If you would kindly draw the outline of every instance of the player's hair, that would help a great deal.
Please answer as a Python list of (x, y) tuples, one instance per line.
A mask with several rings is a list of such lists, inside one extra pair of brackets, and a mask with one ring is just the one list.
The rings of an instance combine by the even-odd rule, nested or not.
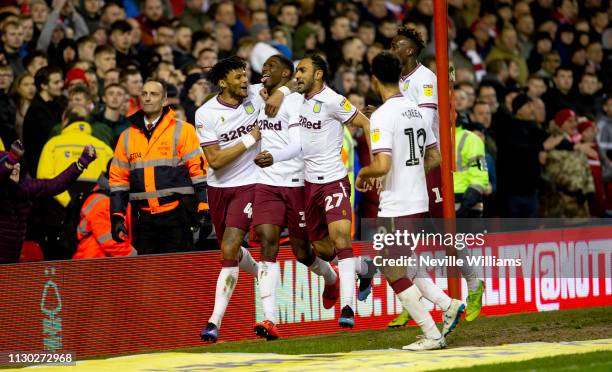
[(276, 54), (270, 58), (274, 58), (282, 64), (285, 68), (289, 70), (290, 74), (293, 75), (294, 71), (294, 67), (293, 63), (290, 59), (285, 56), (281, 54)]
[(213, 66), (209, 73), (209, 77), (212, 84), (218, 86), (220, 80), (225, 79), (230, 72), (230, 71), (240, 69), (246, 69), (246, 61), (242, 58), (237, 56), (233, 56), (228, 58), (223, 59)]
[(46, 66), (38, 70), (35, 76), (35, 85), (38, 91), (42, 90), (42, 84), (48, 84), (51, 75), (57, 73), (62, 74), (62, 70), (57, 66), (49, 65), (51, 66)]
[(304, 58), (307, 58), (311, 60), (314, 67), (314, 71), (321, 70), (323, 73), (322, 81), (326, 81), (329, 75), (329, 66), (327, 61), (322, 57), (318, 54), (312, 53), (313, 54), (309, 54)]
[(373, 58), (371, 69), (372, 75), (376, 77), (383, 85), (397, 85), (401, 75), (401, 63), (396, 56), (389, 52), (381, 52)]
[(405, 37), (413, 41), (417, 49), (417, 55), (420, 54), (423, 49), (425, 49), (425, 44), (421, 35), (416, 29), (402, 26), (398, 30), (397, 35)]

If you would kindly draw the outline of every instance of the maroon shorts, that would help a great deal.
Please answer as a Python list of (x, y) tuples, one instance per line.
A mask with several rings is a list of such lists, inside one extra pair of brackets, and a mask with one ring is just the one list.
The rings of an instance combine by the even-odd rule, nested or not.
[(328, 224), (341, 220), (352, 220), (352, 210), (350, 201), (351, 191), (349, 180), (347, 176), (345, 178), (325, 184), (318, 184), (305, 181), (306, 221), (308, 236), (311, 241), (318, 241), (324, 239), (328, 234)]
[(304, 239), (307, 237), (304, 207), (304, 187), (286, 187), (274, 186), (263, 184), (257, 184), (255, 190), (253, 208), (253, 226), (265, 224), (275, 225), (288, 228), (290, 237), (294, 237)]
[(429, 199), (429, 216), (432, 218), (443, 218), (442, 188), (441, 171), (441, 167), (436, 168), (431, 170), (427, 173), (426, 178), (427, 187)]
[(255, 184), (235, 187), (218, 187), (208, 186), (208, 199), (211, 217), (215, 230), (218, 241), (221, 243), (226, 226), (239, 229), (248, 232), (252, 218), (252, 212)]

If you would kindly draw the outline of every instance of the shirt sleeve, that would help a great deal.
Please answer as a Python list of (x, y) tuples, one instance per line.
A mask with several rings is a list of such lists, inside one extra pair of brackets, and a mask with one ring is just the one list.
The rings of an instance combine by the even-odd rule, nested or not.
[(352, 105), (348, 99), (340, 95), (338, 95), (337, 99), (335, 99), (329, 103), (329, 111), (331, 116), (337, 120), (344, 124), (350, 123), (358, 113), (358, 110)]
[(391, 125), (393, 121), (384, 120), (386, 119), (379, 111), (372, 114), (370, 121), (370, 132), (371, 140), (372, 154), (381, 153), (386, 153), (390, 156), (392, 152), (393, 132)]
[(432, 76), (422, 80), (421, 79), (415, 84), (415, 88), (417, 91), (417, 103), (420, 108), (428, 108), (432, 109), (437, 110), (438, 98), (437, 85), (437, 81), (436, 76), (432, 74)]
[(437, 142), (437, 139), (430, 125), (426, 125), (425, 127), (426, 133), (426, 142), (425, 140), (426, 149), (435, 148), (439, 146)]
[(257, 84), (250, 84), (248, 87), (248, 92), (249, 98), (256, 109), (262, 108), (265, 103), (263, 99), (260, 94), (260, 92), (263, 88), (263, 84), (259, 83)]
[[(207, 108), (203, 107), (196, 111), (195, 122), (196, 130), (200, 146), (203, 147), (220, 143), (214, 130), (214, 120), (209, 119), (213, 117), (208, 110), (208, 113), (206, 109)], [(207, 116), (210, 118), (207, 120), (203, 119)]]

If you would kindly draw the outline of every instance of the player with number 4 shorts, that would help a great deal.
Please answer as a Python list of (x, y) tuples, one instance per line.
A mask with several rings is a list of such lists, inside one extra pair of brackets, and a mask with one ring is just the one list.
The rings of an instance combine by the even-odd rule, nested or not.
[(235, 56), (220, 61), (214, 66), (209, 74), (211, 81), (220, 88), (221, 92), (206, 103), (196, 111), (196, 129), (208, 163), (208, 194), (211, 217), (222, 250), (222, 267), (217, 281), (214, 310), (206, 326), (201, 332), (201, 340), (209, 342), (217, 342), (221, 321), (238, 280), (239, 267), (257, 277), (258, 273), (258, 265), (247, 250), (240, 245), (250, 227), (255, 187), (258, 179), (259, 168), (253, 162), (259, 150), (257, 144), (261, 136), (256, 121), (264, 102), (259, 93), (261, 85), (249, 86), (246, 74), (246, 64), (244, 60)]
[[(299, 114), (303, 99), (299, 93), (292, 93), (285, 98), (276, 117), (270, 117), (261, 109), (258, 119), (258, 124), (261, 134), (261, 152), (255, 159), (255, 163), (261, 167), (255, 191), (253, 211), (253, 225), (260, 239), (262, 251), (258, 281), (264, 316), (264, 320), (255, 325), (254, 330), (257, 335), (268, 340), (276, 339), (280, 336), (277, 324), (276, 286), (280, 278), (280, 268), (277, 259), (281, 229), (288, 228), (291, 245), (297, 261), (308, 267), (313, 272), (324, 278), (323, 305), (328, 309), (334, 306), (338, 297), (339, 285), (338, 276), (330, 264), (316, 256), (308, 241), (304, 208), (304, 163), (300, 154), (288, 159), (286, 153), (293, 153), (300, 148)], [(269, 95), (287, 83), (293, 74), (293, 62), (280, 54), (269, 57), (263, 65), (262, 74), (262, 83)]]

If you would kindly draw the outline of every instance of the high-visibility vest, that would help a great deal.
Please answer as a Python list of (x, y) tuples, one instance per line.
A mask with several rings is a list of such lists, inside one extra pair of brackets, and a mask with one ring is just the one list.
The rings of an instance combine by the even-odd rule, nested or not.
[[(91, 135), (92, 129), (89, 123), (81, 121), (77, 121), (63, 128), (60, 134), (49, 139), (43, 148), (38, 165), (37, 178), (44, 179), (51, 179), (57, 176), (72, 164), (79, 159), (84, 147), (91, 144), (96, 150), (97, 158), (83, 171), (78, 180), (82, 182), (90, 182), (95, 183), (100, 175), (105, 171), (108, 163), (113, 155), (112, 149), (105, 143)], [(54, 197), (63, 207), (67, 207), (71, 199), (69, 192), (65, 191)]]
[(474, 188), (482, 193), (489, 185), (489, 179), (485, 155), (485, 146), (483, 141), (475, 134), (460, 127), (457, 127), (455, 133), (456, 159), (456, 170), (453, 176), (454, 184), (454, 193), (458, 194), (462, 194), (470, 187)]
[(93, 192), (85, 201), (80, 212), (80, 222), (77, 228), (78, 247), (73, 257), (74, 259), (91, 258), (108, 257), (129, 256), (135, 253), (135, 249), (131, 244), (132, 237), (131, 230), (131, 216), (129, 204), (128, 207), (125, 224), (128, 230), (128, 236), (124, 238), (124, 242), (117, 242), (112, 239), (111, 231), (110, 208), (110, 200), (108, 196), (100, 192)]
[(152, 214), (167, 212), (177, 207), (183, 195), (194, 194), (199, 202), (206, 202), (206, 163), (193, 125), (176, 119), (174, 111), (165, 106), (161, 118), (153, 130), (149, 140), (145, 134), (144, 121), (144, 113), (140, 111), (128, 119), (133, 124), (120, 135), (110, 169), (111, 213), (125, 215), (128, 196), (133, 205)]

